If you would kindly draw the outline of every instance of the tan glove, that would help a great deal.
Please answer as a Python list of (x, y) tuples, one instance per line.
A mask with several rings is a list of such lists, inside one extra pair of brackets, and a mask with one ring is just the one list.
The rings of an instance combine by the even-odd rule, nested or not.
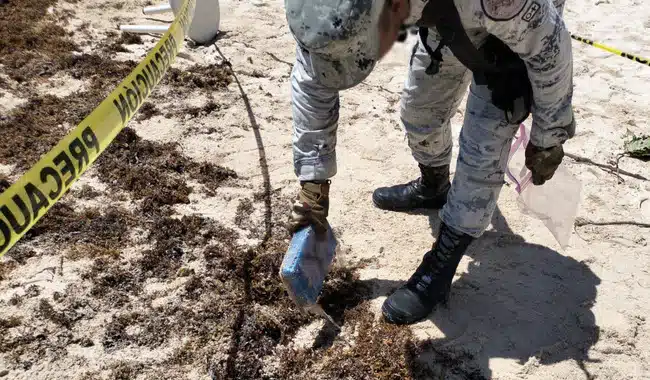
[(328, 225), (327, 219), (329, 204), (329, 192), (330, 180), (325, 181), (313, 182), (304, 182), (301, 184), (302, 188), (291, 208), (291, 215), (289, 223), (289, 230), (292, 234), (304, 227), (312, 225), (317, 234), (323, 234), (327, 231)]

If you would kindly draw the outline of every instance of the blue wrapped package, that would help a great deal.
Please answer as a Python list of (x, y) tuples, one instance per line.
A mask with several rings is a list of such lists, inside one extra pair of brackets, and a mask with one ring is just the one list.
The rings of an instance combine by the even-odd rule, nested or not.
[(315, 305), (335, 254), (337, 242), (329, 226), (325, 239), (321, 240), (317, 239), (315, 231), (310, 226), (300, 230), (294, 234), (281, 266), (280, 275), (289, 295), (298, 306), (308, 308)]

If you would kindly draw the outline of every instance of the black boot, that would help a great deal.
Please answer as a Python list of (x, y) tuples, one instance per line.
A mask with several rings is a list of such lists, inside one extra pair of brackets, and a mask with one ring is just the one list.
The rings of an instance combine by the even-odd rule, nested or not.
[(457, 267), (464, 253), (474, 238), (468, 235), (456, 231), (448, 227), (443, 223), (437, 240), (433, 249), (425, 254), (422, 262), (406, 284), (400, 288), (387, 298), (382, 307), (383, 315), (388, 322), (399, 324), (409, 324), (417, 322), (430, 314), (438, 303), (447, 304), (451, 283)]
[(373, 202), (377, 207), (385, 210), (398, 211), (408, 211), (420, 208), (440, 209), (446, 202), (447, 198), (447, 194), (450, 188), (449, 171), (449, 165), (438, 167), (430, 167), (419, 164), (421, 173), (421, 177), (408, 183), (389, 187), (384, 187), (376, 189), (373, 194)]

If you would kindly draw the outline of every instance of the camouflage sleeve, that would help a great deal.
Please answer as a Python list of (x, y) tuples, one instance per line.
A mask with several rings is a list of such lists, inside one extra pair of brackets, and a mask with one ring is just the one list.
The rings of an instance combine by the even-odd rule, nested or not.
[(300, 48), (297, 48), (296, 60), (291, 75), (291, 101), (293, 120), (293, 137), (292, 141), (294, 168), (295, 173), (301, 181), (320, 180), (328, 179), (336, 174), (336, 136), (339, 114), (339, 95), (337, 90), (333, 90), (323, 86), (317, 81), (309, 68), (309, 55), (302, 52)]
[(531, 140), (534, 145), (544, 148), (559, 145), (573, 136), (575, 129), (572, 106), (573, 85), (572, 80), (572, 51), (570, 35), (561, 16), (565, 0), (555, 0), (555, 4), (550, 0), (481, 0), (482, 10), (485, 14), (484, 21), (487, 31), (499, 38), (521, 57), (526, 64), (533, 91), (533, 103), (532, 107), (533, 123), (531, 134)]

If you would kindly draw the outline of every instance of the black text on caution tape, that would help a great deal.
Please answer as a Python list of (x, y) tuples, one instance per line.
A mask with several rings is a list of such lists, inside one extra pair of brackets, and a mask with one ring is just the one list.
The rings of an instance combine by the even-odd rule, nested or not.
[(4, 250), (11, 241), (12, 234), (20, 235), (30, 226), (31, 222), (42, 214), (73, 182), (79, 175), (91, 163), (91, 156), (99, 155), (100, 149), (99, 143), (93, 129), (89, 126), (82, 131), (81, 136), (73, 139), (64, 150), (55, 155), (51, 162), (40, 170), (40, 182), (27, 181), (18, 192), (11, 197), (12, 204), (0, 204), (0, 234), (3, 238), (0, 242), (0, 251)]
[(125, 125), (147, 97), (151, 91), (159, 82), (164, 74), (171, 64), (179, 49), (174, 37), (170, 34), (168, 38), (147, 62), (143, 69), (135, 73), (135, 77), (129, 84), (122, 87), (122, 91), (113, 99), (113, 104), (118, 111), (121, 117), (122, 125)]

